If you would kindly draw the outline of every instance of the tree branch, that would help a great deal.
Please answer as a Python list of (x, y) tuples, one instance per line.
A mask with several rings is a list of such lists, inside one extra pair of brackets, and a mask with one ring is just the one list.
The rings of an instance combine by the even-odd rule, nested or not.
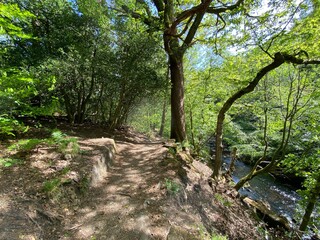
[(196, 15), (196, 17), (193, 23), (190, 28), (182, 46), (182, 51), (185, 51), (190, 45), (194, 37), (199, 26), (200, 25), (205, 13), (206, 13), (206, 9), (208, 8), (212, 1), (213, 0), (202, 1), (201, 7), (198, 11)]
[(225, 12), (229, 10), (230, 11), (231, 11), (239, 7), (244, 1), (245, 0), (238, 0), (235, 4), (227, 6), (219, 7), (210, 7), (205, 11), (208, 13), (217, 14)]
[(285, 31), (289, 24), (293, 19), (294, 16), (297, 12), (302, 3), (300, 3), (296, 8), (295, 10), (289, 18), (285, 25), (284, 26), (278, 34), (274, 35), (271, 39), (271, 40), (268, 45), (266, 49), (266, 51), (268, 51), (272, 45), (273, 41), (277, 38), (281, 36)]
[[(178, 15), (176, 19), (172, 24), (173, 27), (175, 27), (183, 21), (190, 17), (191, 16), (197, 13), (202, 9), (203, 9), (204, 5), (204, 3), (202, 3), (190, 9), (186, 10), (179, 14)], [(208, 2), (207, 0), (206, 2)]]
[[(320, 64), (320, 60), (304, 60), (296, 57), (296, 56), (285, 53), (277, 52), (273, 57), (273, 62), (268, 65), (264, 67), (258, 72), (256, 76), (247, 86), (242, 88), (230, 97), (227, 100), (223, 105), (218, 114), (217, 124), (216, 129), (216, 153), (215, 160), (213, 163), (214, 167), (214, 171), (213, 176), (218, 178), (220, 170), (222, 161), (222, 152), (223, 148), (222, 144), (223, 128), (223, 123), (227, 112), (238, 99), (247, 94), (253, 91), (258, 84), (261, 79), (269, 72), (279, 67), (284, 63), (303, 64), (307, 65), (308, 64)], [(272, 167), (274, 163), (268, 164), (267, 168), (264, 168), (253, 173), (242, 179), (237, 184), (235, 188), (238, 189), (247, 181), (261, 172), (266, 171)], [(278, 149), (275, 154), (279, 154), (280, 150)]]
[(160, 12), (164, 11), (164, 4), (163, 0), (154, 0), (152, 1), (156, 7), (158, 12), (160, 13)]
[(173, 34), (168, 33), (168, 35), (175, 37), (176, 37), (180, 38), (188, 29), (189, 25), (192, 20), (194, 16), (195, 15), (191, 15), (183, 30), (182, 29), (181, 33), (175, 35)]
[(272, 59), (273, 59), (273, 56), (267, 51), (269, 50), (265, 50), (261, 45), (258, 45), (258, 47)]
[[(154, 21), (158, 21), (159, 19), (159, 18), (152, 16), (145, 17), (139, 13), (136, 12), (132, 10), (128, 7), (126, 5), (122, 5), (121, 8), (122, 9), (112, 8), (114, 7), (109, 7), (110, 9), (123, 14), (126, 16), (130, 16), (135, 19), (141, 19), (143, 23), (147, 25), (147, 26), (154, 27), (157, 25), (153, 24)], [(161, 29), (160, 28), (160, 26), (157, 26), (157, 30)], [(147, 9), (146, 10), (148, 13)]]

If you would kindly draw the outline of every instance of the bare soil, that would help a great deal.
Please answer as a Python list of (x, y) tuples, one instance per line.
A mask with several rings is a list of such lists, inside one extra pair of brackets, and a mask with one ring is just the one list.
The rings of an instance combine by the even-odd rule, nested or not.
[[(264, 239), (257, 231), (259, 224), (254, 218), (251, 210), (243, 204), (235, 191), (225, 181), (215, 182), (210, 180), (211, 170), (204, 164), (195, 160), (191, 163), (185, 154), (171, 154), (166, 147), (163, 139), (156, 138), (151, 139), (128, 128), (111, 134), (99, 128), (79, 128), (70, 130), (67, 133), (78, 137), (82, 152), (77, 156), (70, 158), (51, 147), (40, 145), (30, 152), (7, 152), (3, 142), (0, 147), (1, 152), (0, 157), (15, 157), (25, 160), (21, 163), (10, 167), (0, 167), (0, 239), (53, 239), (113, 239), (117, 240), (163, 239), (210, 239), (211, 235), (223, 235), (230, 239)], [(115, 139), (117, 152), (102, 183), (94, 187), (89, 186), (90, 175), (92, 171), (92, 161), (108, 136)], [(57, 178), (60, 182), (58, 186), (49, 192), (43, 187)]]

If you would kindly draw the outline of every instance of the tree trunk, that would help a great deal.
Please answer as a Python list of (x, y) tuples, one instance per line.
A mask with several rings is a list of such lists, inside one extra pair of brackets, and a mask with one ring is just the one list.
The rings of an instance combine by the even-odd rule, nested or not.
[(163, 104), (162, 112), (161, 123), (159, 133), (159, 134), (162, 138), (163, 134), (165, 125), (166, 114), (167, 106), (167, 94), (166, 94), (163, 101), (164, 101)]
[(215, 151), (215, 160), (212, 164), (214, 167), (213, 171), (214, 169), (213, 175), (214, 177), (218, 177), (220, 174), (220, 170), (222, 162), (223, 146), (222, 139), (223, 141), (223, 124), (225, 117), (225, 113), (224, 109), (221, 109), (219, 112), (217, 120), (216, 134)]
[(171, 76), (171, 85), (172, 83), (171, 90), (171, 131), (170, 138), (174, 139), (178, 142), (183, 142), (186, 138), (185, 120), (184, 103), (184, 86), (183, 63), (183, 54), (176, 54), (172, 55), (169, 55), (170, 70)]
[(189, 111), (190, 118), (190, 122), (191, 138), (191, 142), (194, 147), (196, 151), (194, 152), (198, 153), (198, 147), (195, 146), (194, 130), (193, 125), (193, 115), (191, 107), (190, 108), (190, 113)]
[(162, 112), (161, 123), (160, 127), (159, 134), (162, 138), (163, 134), (163, 132), (164, 132), (166, 116), (167, 108), (167, 102), (168, 93), (169, 89), (167, 84), (169, 84), (170, 80), (170, 65), (169, 63), (167, 67), (166, 80), (166, 89), (164, 95)]
[(68, 122), (72, 124), (74, 124), (75, 118), (75, 106), (72, 105), (71, 100), (68, 93), (66, 92), (66, 88), (65, 90), (63, 86), (61, 89), (61, 90), (64, 102), (65, 108), (67, 114)]
[(311, 217), (311, 215), (317, 202), (317, 200), (320, 194), (320, 176), (319, 174), (316, 185), (312, 192), (311, 191), (311, 196), (309, 196), (309, 200), (307, 205), (306, 208), (305, 213), (303, 217), (302, 221), (299, 228), (300, 231), (304, 231), (306, 230)]
[(230, 175), (234, 172), (235, 168), (235, 164), (237, 157), (237, 149), (238, 148), (234, 147), (231, 153), (231, 161), (228, 171), (227, 171)]

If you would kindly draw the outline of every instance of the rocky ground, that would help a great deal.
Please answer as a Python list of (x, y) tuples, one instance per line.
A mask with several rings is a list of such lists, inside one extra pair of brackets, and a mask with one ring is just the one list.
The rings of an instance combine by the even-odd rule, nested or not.
[[(150, 139), (129, 129), (120, 130), (111, 134), (99, 128), (75, 128), (62, 130), (78, 138), (80, 153), (75, 155), (67, 151), (59, 152), (56, 147), (40, 144), (31, 150), (22, 152), (18, 150), (9, 151), (5, 148), (14, 142), (2, 142), (0, 158), (9, 157), (24, 160), (6, 167), (0, 167), (0, 239), (124, 239), (170, 239), (174, 240), (185, 239), (264, 239), (261, 229), (262, 224), (255, 219), (252, 210), (245, 206), (236, 193), (227, 183), (222, 181), (218, 183), (210, 180), (211, 170), (204, 164), (196, 160), (192, 161), (184, 154), (175, 154), (166, 147), (163, 139)], [(47, 135), (39, 130), (35, 135)]]

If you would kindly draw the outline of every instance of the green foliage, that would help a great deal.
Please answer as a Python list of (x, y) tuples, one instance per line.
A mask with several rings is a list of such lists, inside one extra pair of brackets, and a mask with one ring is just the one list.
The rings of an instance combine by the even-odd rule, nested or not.
[[(304, 213), (304, 210), (309, 202), (316, 191), (320, 192), (319, 190), (320, 186), (319, 181), (320, 177), (320, 153), (319, 149), (314, 155), (310, 155), (309, 157), (305, 156), (296, 156), (293, 154), (288, 154), (282, 164), (283, 164), (288, 172), (294, 172), (297, 176), (304, 177), (303, 189), (297, 190), (298, 194), (302, 197), (301, 201), (299, 203), (301, 208), (297, 208), (296, 215), (297, 219), (301, 219)], [(319, 203), (317, 200), (315, 206), (313, 210), (314, 214), (310, 220), (308, 224), (314, 231), (318, 231), (316, 227), (320, 224), (320, 208)]]
[(0, 166), (6, 167), (10, 167), (16, 165), (16, 164), (20, 164), (22, 161), (20, 159), (8, 158), (0, 158)]
[(176, 156), (177, 151), (176, 148), (176, 147), (169, 147), (168, 150), (168, 154), (169, 152), (172, 156)]
[(54, 130), (51, 135), (52, 140), (57, 144), (58, 144), (62, 143), (65, 139), (67, 135), (63, 133), (59, 130)]
[(39, 144), (44, 142), (44, 140), (42, 139), (23, 139), (21, 140), (20, 140), (16, 143), (15, 143), (8, 147), (9, 152), (10, 151), (14, 151), (14, 150), (27, 152), (33, 149)]
[(27, 34), (22, 31), (22, 28), (18, 26), (18, 23), (29, 23), (29, 20), (35, 16), (29, 12), (25, 10), (21, 10), (17, 4), (8, 4), (0, 3), (0, 37), (6, 36), (11, 37), (27, 38), (31, 38), (31, 35)]
[(225, 236), (219, 234), (213, 233), (211, 237), (211, 240), (227, 240), (229, 239)]
[(202, 240), (228, 240), (228, 238), (227, 237), (214, 232), (210, 235), (212, 236), (208, 236), (209, 234), (207, 232), (206, 228), (202, 225), (198, 225), (197, 228), (199, 232), (200, 238)]
[(57, 103), (56, 98), (50, 96), (45, 96), (44, 91), (48, 91), (48, 94), (52, 94), (52, 90), (49, 90), (54, 83), (52, 83), (52, 79), (48, 78), (40, 80), (36, 78), (34, 74), (21, 67), (18, 69), (9, 66), (9, 67), (0, 71), (0, 114), (4, 113), (8, 113), (18, 115), (26, 115), (30, 116), (45, 115), (52, 115), (57, 108)]
[(67, 178), (65, 178), (65, 175), (70, 172), (70, 168), (69, 167), (65, 167), (59, 172), (58, 176), (55, 177), (44, 182), (42, 186), (42, 190), (51, 200), (56, 201), (60, 200), (65, 194), (65, 192), (63, 188), (63, 185), (70, 182), (71, 180)]
[(76, 156), (80, 151), (80, 147), (77, 141), (77, 138), (70, 137), (63, 133), (59, 130), (56, 130), (52, 132), (51, 138), (45, 139), (22, 139), (8, 147), (8, 150), (13, 151), (15, 151), (14, 150), (27, 152), (35, 148), (36, 148), (37, 145), (42, 144), (56, 145), (58, 149), (61, 153), (67, 154), (71, 154), (71, 156)]
[(190, 144), (187, 140), (184, 140), (184, 141), (180, 143), (181, 142), (177, 142), (176, 144), (177, 148), (176, 146), (176, 151), (178, 152), (183, 151), (186, 147), (186, 149), (190, 148), (191, 145)]
[(171, 195), (176, 195), (180, 192), (181, 188), (180, 184), (179, 184), (174, 181), (170, 179), (165, 178), (165, 182), (164, 183), (168, 193)]
[[(1, 63), (0, 68), (0, 115), (10, 113), (9, 116), (18, 108), (20, 108), (25, 105), (25, 102), (28, 97), (32, 97), (35, 93), (35, 89), (33, 85), (33, 81), (28, 72), (24, 70), (24, 66), (16, 66), (14, 61), (11, 61), (10, 56), (12, 56), (9, 52), (12, 50), (13, 42), (17, 40), (27, 40), (32, 38), (31, 34), (26, 33), (21, 25), (28, 26), (33, 18), (35, 16), (26, 10), (21, 10), (17, 4), (0, 3), (0, 59)], [(10, 127), (3, 130), (3, 133), (12, 135), (12, 131)], [(19, 124), (11, 122), (11, 126)]]
[(80, 152), (80, 146), (79, 146), (77, 138), (69, 138), (65, 139), (61, 144), (60, 142), (59, 149), (62, 153), (68, 153), (72, 155), (70, 156), (75, 156), (79, 154)]
[(50, 195), (58, 192), (59, 190), (59, 188), (61, 184), (61, 180), (57, 178), (51, 180), (49, 180), (43, 183), (43, 188), (42, 188), (45, 193), (50, 194)]
[(67, 135), (63, 133), (59, 130), (56, 130), (52, 132), (51, 137), (47, 142), (51, 144), (54, 144), (58, 146), (59, 151), (66, 154), (67, 153), (73, 155), (71, 156), (76, 156), (80, 151), (80, 147), (78, 143), (77, 138), (72, 137), (68, 137)]
[(208, 239), (208, 234), (205, 227), (202, 225), (198, 225), (197, 228), (199, 232), (200, 238), (201, 240), (205, 240)]
[[(128, 124), (138, 131), (145, 133), (150, 136), (153, 137), (158, 134), (161, 126), (161, 122), (163, 107), (163, 98), (162, 94), (157, 95), (155, 96), (149, 97), (141, 101), (130, 113), (128, 117)], [(169, 104), (167, 98), (164, 100), (167, 101), (166, 106), (166, 119), (165, 117), (163, 136), (169, 139), (170, 131), (170, 110), (168, 104)], [(161, 101), (158, 100), (161, 99)]]
[[(287, 172), (293, 173), (300, 177), (304, 178), (303, 184), (303, 188), (297, 191), (303, 199), (299, 202), (302, 209), (305, 210), (309, 203), (314, 203), (314, 207), (311, 211), (313, 210), (314, 214), (309, 220), (309, 226), (312, 228), (319, 225), (320, 221), (320, 209), (319, 202), (317, 201), (320, 191), (320, 147), (320, 131), (318, 114), (319, 110), (319, 105), (311, 105), (308, 110), (307, 116), (301, 118), (301, 122), (298, 122), (296, 129), (297, 129), (295, 138), (293, 140), (293, 150), (291, 153), (287, 154), (281, 166), (285, 168)], [(304, 211), (296, 212), (299, 219)], [(319, 102), (319, 97), (317, 94), (314, 98)]]
[(5, 136), (3, 137), (11, 136), (15, 136), (15, 133), (24, 132), (28, 131), (28, 127), (22, 126), (24, 125), (20, 123), (16, 120), (7, 116), (8, 115), (0, 115), (0, 136)]
[(70, 167), (64, 167), (60, 172), (61, 175), (64, 175), (68, 173), (69, 171), (70, 173)]
[(226, 199), (225, 198), (224, 196), (218, 193), (217, 192), (214, 196), (215, 199), (221, 204), (226, 207), (231, 207), (232, 205), (232, 203)]
[(1, 62), (0, 71), (0, 113), (12, 113), (15, 109), (20, 108), (25, 106), (27, 98), (34, 97), (37, 93), (36, 88), (34, 85), (33, 79), (28, 71), (23, 64), (19, 65), (13, 58), (16, 54), (11, 51), (17, 50), (11, 46), (18, 46), (17, 41), (20, 43), (23, 41), (30, 41), (32, 39), (32, 34), (26, 32), (25, 28), (30, 26), (33, 19), (36, 16), (25, 10), (21, 10), (18, 4), (0, 3), (0, 58)]

